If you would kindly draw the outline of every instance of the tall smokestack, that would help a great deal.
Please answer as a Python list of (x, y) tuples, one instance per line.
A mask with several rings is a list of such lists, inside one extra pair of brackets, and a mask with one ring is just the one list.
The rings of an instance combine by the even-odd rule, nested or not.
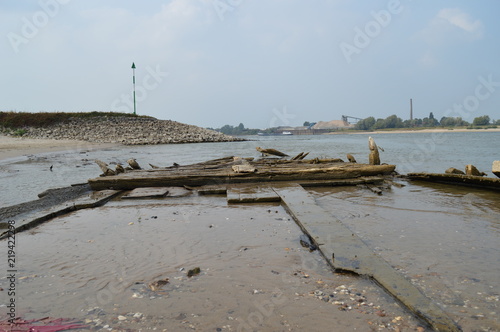
[(410, 120), (413, 120), (413, 110), (412, 103), (412, 99), (410, 99)]

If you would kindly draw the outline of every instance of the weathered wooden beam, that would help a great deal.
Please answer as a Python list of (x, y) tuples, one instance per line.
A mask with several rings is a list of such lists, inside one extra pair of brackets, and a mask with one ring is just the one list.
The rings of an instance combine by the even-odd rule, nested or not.
[(493, 178), (478, 176), (473, 176), (457, 174), (429, 173), (410, 173), (406, 176), (411, 180), (415, 180), (439, 183), (456, 185), (471, 186), (485, 189), (500, 190), (500, 178)]
[(328, 212), (317, 205), (314, 199), (309, 193), (299, 186), (287, 186), (273, 188), (280, 197), (285, 207), (302, 230), (312, 238), (324, 257), (333, 268), (340, 271), (347, 271), (372, 278), (417, 316), (427, 322), (437, 331), (460, 331), (460, 329), (452, 319), (438, 306), (429, 299), (413, 284), (390, 266), (387, 262), (377, 255), (355, 234), (351, 231), (339, 220), (334, 217)]
[(295, 182), (308, 180), (327, 181), (327, 180), (356, 178), (360, 177), (391, 174), (395, 170), (395, 165), (373, 165), (345, 163), (333, 164), (317, 164), (313, 165), (301, 164), (297, 167), (289, 166), (281, 167), (277, 164), (269, 165), (257, 165), (256, 173), (236, 173), (229, 167), (218, 169), (204, 169), (194, 168), (189, 170), (177, 169), (163, 169), (145, 170), (129, 172), (115, 176), (94, 178), (88, 181), (93, 190), (111, 189), (130, 190), (135, 188), (144, 187), (189, 186), (216, 185), (235, 183), (255, 183), (277, 181), (290, 181)]

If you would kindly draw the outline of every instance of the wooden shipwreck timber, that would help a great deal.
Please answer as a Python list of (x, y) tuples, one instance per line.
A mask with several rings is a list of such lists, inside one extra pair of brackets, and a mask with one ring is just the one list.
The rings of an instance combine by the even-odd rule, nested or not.
[(98, 177), (87, 181), (93, 190), (113, 189), (118, 190), (128, 190), (143, 187), (188, 186), (221, 185), (225, 184), (275, 182), (288, 181), (295, 182), (320, 181), (326, 181), (342, 179), (354, 179), (367, 176), (388, 175), (395, 171), (395, 165), (375, 165), (352, 163), (346, 163), (339, 159), (284, 160), (276, 159), (262, 159), (254, 161), (252, 158), (244, 159), (236, 157), (228, 157), (195, 164), (182, 166), (178, 165), (164, 168), (155, 168), (146, 170), (140, 169), (131, 170), (115, 175)]
[(407, 175), (410, 180), (421, 181), (454, 185), (457, 185), (475, 187), (485, 189), (500, 191), (500, 178), (493, 178), (487, 177), (458, 174), (434, 173), (410, 173)]
[[(155, 203), (175, 197), (191, 196), (195, 203), (198, 195), (225, 195), (228, 204), (240, 204), (270, 202), (281, 204), (302, 230), (301, 243), (307, 243), (310, 250), (318, 250), (334, 271), (352, 273), (372, 279), (427, 325), (437, 331), (461, 331), (459, 327), (445, 311), (371, 249), (366, 243), (329, 212), (318, 205), (313, 196), (303, 187), (361, 185), (377, 194), (381, 194), (381, 185), (397, 185), (392, 176), (395, 172), (396, 165), (379, 165), (378, 150), (376, 146), (371, 149), (370, 164), (356, 163), (352, 155), (349, 163), (339, 159), (300, 159), (308, 155), (302, 153), (288, 160), (274, 158), (255, 160), (251, 158), (228, 157), (187, 165), (177, 165), (166, 167), (150, 165), (151, 169), (142, 169), (135, 159), (130, 159), (126, 168), (118, 164), (113, 171), (106, 162), (96, 161), (103, 173), (100, 177), (88, 180), (89, 192), (43, 211), (33, 211), (22, 216), (23, 223), (18, 223), (16, 232), (29, 229), (53, 218), (76, 210), (92, 208), (103, 205), (112, 199), (115, 206), (132, 199), (143, 200), (142, 204), (148, 204), (148, 200), (153, 199)], [(267, 149), (261, 153), (277, 155), (275, 150)]]
[[(190, 165), (176, 165), (164, 168), (150, 165), (154, 169), (142, 170), (135, 160), (129, 160), (129, 169), (114, 175), (105, 175), (117, 172), (110, 170), (104, 163), (99, 162), (104, 175), (88, 181), (93, 190), (133, 190), (125, 198), (144, 197), (162, 197), (174, 187), (195, 191), (200, 195), (215, 194), (226, 194), (228, 203), (237, 204), (272, 202), (280, 202), (302, 230), (310, 248), (318, 249), (322, 255), (335, 271), (353, 273), (373, 279), (418, 317), (437, 331), (460, 331), (460, 329), (445, 312), (428, 298), (415, 286), (371, 250), (361, 239), (327, 211), (318, 206), (313, 197), (302, 187), (313, 186), (325, 186), (364, 185), (373, 192), (377, 184), (392, 181), (390, 175), (395, 173), (396, 165), (360, 164), (353, 162), (345, 162), (339, 159), (318, 159), (302, 160), (295, 158), (289, 160), (228, 157)], [(374, 155), (379, 150), (371, 150)]]

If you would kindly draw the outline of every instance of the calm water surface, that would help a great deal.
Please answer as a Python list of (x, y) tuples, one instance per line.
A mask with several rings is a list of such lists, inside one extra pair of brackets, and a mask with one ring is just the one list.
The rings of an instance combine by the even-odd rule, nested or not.
[[(318, 157), (344, 158), (347, 153), (354, 155), (358, 162), (368, 162), (368, 134), (336, 135), (246, 137), (253, 141), (246, 142), (184, 144), (145, 146), (123, 146), (97, 151), (88, 151), (84, 144), (78, 150), (55, 153), (30, 155), (12, 160), (0, 161), (0, 181), (2, 189), (0, 193), (0, 207), (36, 199), (38, 193), (50, 188), (60, 187), (83, 182), (100, 174), (100, 170), (93, 160), (100, 159), (109, 163), (115, 162), (125, 164), (127, 159), (136, 158), (140, 165), (146, 168), (149, 163), (160, 166), (169, 166), (173, 163), (186, 164), (228, 156), (259, 157), (255, 147), (274, 148), (293, 156), (303, 151), (310, 152), (309, 157), (313, 158)], [(473, 164), (491, 176), (491, 167), (493, 160), (500, 160), (500, 150), (495, 143), (500, 141), (500, 132), (451, 132), (439, 133), (377, 134), (372, 135), (378, 145), (385, 150), (381, 154), (381, 162), (396, 164), (399, 172), (405, 174), (411, 172), (441, 172), (450, 167), (464, 169), (466, 164)], [(53, 164), (53, 171), (48, 170)]]

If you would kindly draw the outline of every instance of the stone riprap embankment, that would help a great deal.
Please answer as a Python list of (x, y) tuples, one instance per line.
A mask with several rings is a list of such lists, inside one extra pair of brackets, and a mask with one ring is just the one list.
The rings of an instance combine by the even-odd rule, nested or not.
[(73, 118), (68, 121), (47, 127), (33, 127), (23, 128), (26, 132), (21, 136), (30, 138), (61, 139), (80, 140), (101, 143), (118, 143), (129, 145), (169, 144), (178, 143), (219, 142), (239, 141), (240, 139), (211, 130), (170, 120), (159, 120), (154, 118), (140, 117), (105, 117), (79, 118)]

